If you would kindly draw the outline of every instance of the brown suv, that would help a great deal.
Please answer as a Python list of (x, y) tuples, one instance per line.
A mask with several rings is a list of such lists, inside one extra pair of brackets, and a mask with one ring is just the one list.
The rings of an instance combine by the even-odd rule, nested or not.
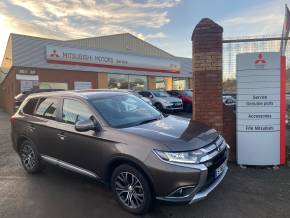
[(29, 95), (21, 105), (16, 114), (11, 117), (13, 145), (20, 157), (24, 168), (29, 173), (36, 173), (42, 171), (45, 161), (96, 179), (109, 184), (121, 206), (129, 212), (140, 214), (148, 211), (154, 199), (172, 202), (192, 203), (206, 197), (222, 180), (227, 172), (228, 146), (223, 138), (214, 130), (198, 122), (173, 116), (164, 116), (157, 110), (139, 98), (126, 92), (97, 90), (93, 91), (69, 91), (50, 93), (39, 93)]

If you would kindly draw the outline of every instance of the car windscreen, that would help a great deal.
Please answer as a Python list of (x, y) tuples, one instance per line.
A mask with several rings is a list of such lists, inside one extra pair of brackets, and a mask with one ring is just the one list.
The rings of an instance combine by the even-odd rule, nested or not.
[(118, 128), (125, 128), (142, 124), (148, 121), (149, 122), (158, 119), (162, 117), (161, 113), (157, 110), (139, 98), (133, 95), (125, 94), (126, 95), (109, 96), (105, 98), (98, 98), (90, 100), (89, 102), (102, 117), (111, 127)]
[(192, 91), (186, 90), (185, 92), (184, 90), (184, 95), (187, 96), (192, 97)]
[(153, 91), (151, 92), (155, 95), (153, 96), (160, 97), (169, 97), (170, 96), (167, 92), (163, 91)]

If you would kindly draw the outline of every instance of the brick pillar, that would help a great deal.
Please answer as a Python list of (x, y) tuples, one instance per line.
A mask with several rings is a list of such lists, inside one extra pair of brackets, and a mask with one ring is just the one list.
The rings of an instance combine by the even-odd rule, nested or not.
[(108, 77), (107, 73), (97, 73), (97, 88), (100, 89), (107, 89), (108, 87)]
[(222, 91), (222, 38), (223, 28), (206, 17), (200, 21), (195, 28), (192, 34), (193, 64), (193, 76), (192, 80), (193, 90), (193, 111), (192, 116), (193, 120), (200, 121), (216, 129), (221, 133), (223, 132), (223, 114)]
[(165, 77), (165, 90), (172, 90), (173, 86), (173, 78), (171, 77)]
[(148, 78), (148, 89), (156, 89), (156, 87), (155, 76), (150, 76), (146, 77)]

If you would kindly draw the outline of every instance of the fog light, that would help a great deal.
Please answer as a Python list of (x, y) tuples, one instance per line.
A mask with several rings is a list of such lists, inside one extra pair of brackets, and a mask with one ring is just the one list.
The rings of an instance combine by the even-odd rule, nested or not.
[(181, 187), (174, 191), (169, 195), (168, 196), (168, 197), (175, 198), (184, 198), (189, 196), (193, 193), (195, 186), (187, 186), (185, 187)]

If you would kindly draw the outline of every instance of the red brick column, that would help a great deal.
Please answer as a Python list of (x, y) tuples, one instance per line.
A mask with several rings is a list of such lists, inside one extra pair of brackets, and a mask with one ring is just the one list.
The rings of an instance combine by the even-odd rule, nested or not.
[(223, 133), (223, 113), (222, 90), (222, 38), (223, 28), (209, 19), (207, 18), (201, 20), (195, 28), (192, 34), (193, 64), (193, 76), (192, 81), (193, 87), (193, 109), (192, 118), (202, 122), (216, 129), (221, 133)]

